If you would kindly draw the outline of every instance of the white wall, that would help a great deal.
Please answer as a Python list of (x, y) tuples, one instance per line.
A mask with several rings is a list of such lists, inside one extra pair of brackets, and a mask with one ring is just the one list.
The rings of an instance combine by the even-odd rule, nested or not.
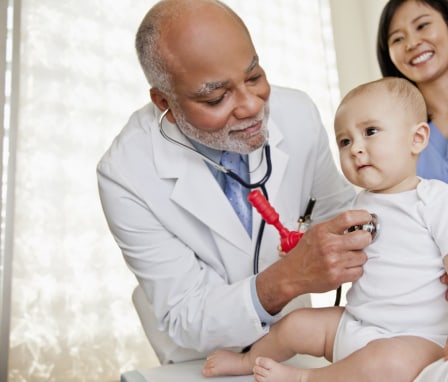
[(344, 96), (348, 90), (361, 83), (376, 79), (381, 76), (376, 57), (376, 36), (379, 19), (381, 12), (386, 0), (330, 0), (331, 11), (334, 33), (334, 37), (341, 96)]

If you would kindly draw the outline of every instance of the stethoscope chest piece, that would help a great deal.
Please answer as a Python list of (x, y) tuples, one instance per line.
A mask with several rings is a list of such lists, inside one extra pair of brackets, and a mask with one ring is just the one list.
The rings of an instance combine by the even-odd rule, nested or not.
[(371, 221), (366, 224), (352, 226), (346, 230), (347, 233), (359, 230), (363, 230), (371, 233), (372, 238), (372, 242), (376, 240), (379, 234), (381, 226), (380, 227), (379, 219), (377, 215), (373, 213), (371, 213)]

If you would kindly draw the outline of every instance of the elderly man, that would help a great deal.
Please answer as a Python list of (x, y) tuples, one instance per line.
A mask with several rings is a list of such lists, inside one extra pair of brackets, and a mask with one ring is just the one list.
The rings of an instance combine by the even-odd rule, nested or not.
[[(219, 347), (244, 348), (264, 335), (285, 310), (286, 306), (309, 306), (309, 292), (326, 292), (360, 277), (366, 257), (362, 249), (371, 242), (371, 233), (359, 230), (344, 234), (348, 227), (368, 223), (372, 216), (366, 211), (346, 211), (355, 193), (336, 169), (328, 144), (328, 139), (315, 106), (307, 95), (300, 91), (270, 86), (246, 27), (240, 18), (228, 7), (216, 0), (161, 0), (146, 14), (137, 32), (136, 46), (139, 59), (150, 86), (151, 102), (135, 112), (98, 164), (98, 176), (101, 201), (111, 231), (131, 271), (135, 274), (148, 302), (147, 316), (165, 336), (166, 345), (188, 351), (179, 357), (173, 353), (160, 361), (165, 362), (197, 358)], [(257, 184), (266, 192), (282, 221), (295, 221), (305, 213), (310, 196), (316, 199), (312, 228), (307, 231), (297, 246), (282, 258), (278, 255), (279, 233), (271, 224), (260, 228), (261, 218), (255, 209), (245, 203), (248, 187), (233, 188), (228, 198), (226, 190), (236, 182), (221, 165), (229, 155), (236, 166), (232, 171), (246, 184)], [(239, 206), (232, 207), (234, 200), (239, 198)]]

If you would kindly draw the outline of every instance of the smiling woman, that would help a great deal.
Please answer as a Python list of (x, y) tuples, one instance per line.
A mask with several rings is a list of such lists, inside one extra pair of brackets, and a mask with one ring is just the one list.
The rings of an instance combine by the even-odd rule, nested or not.
[[(157, 360), (144, 335), (131, 302), (131, 293), (136, 282), (127, 269), (105, 223), (97, 193), (95, 166), (100, 156), (127, 119), (129, 112), (149, 101), (147, 85), (138, 63), (134, 48), (134, 36), (141, 18), (154, 1), (137, 0), (103, 1), (9, 0), (10, 7), (15, 6), (15, 23), (8, 32), (9, 44), (14, 36), (14, 50), (5, 68), (12, 68), (20, 86), (12, 86), (5, 103), (12, 113), (10, 119), (1, 121), (6, 132), (3, 174), (4, 186), (2, 229), (7, 245), (2, 248), (2, 271), (9, 271), (2, 279), (12, 281), (11, 310), (0, 309), (3, 328), (10, 321), (10, 333), (1, 338), (0, 355), (9, 368), (0, 368), (0, 378), (11, 382), (24, 380), (93, 381), (117, 380), (121, 370), (158, 365)], [(274, 2), (251, 0), (230, 0), (225, 2), (236, 10), (246, 22), (252, 34), (259, 57), (271, 83), (304, 89), (315, 99), (327, 127), (331, 130), (331, 120), (339, 95), (328, 0), (279, 0)], [(13, 273), (3, 266), (12, 260)]]
[(398, 76), (406, 78), (413, 82), (423, 94), (428, 110), (431, 131), (429, 144), (420, 157), (417, 171), (419, 175), (425, 178), (436, 178), (448, 182), (448, 75), (448, 0), (390, 0), (384, 8), (379, 25), (377, 53), (381, 71), (384, 76)]

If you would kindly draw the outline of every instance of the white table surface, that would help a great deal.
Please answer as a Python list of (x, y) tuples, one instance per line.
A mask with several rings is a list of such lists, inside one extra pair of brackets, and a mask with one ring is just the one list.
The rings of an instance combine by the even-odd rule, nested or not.
[[(253, 376), (221, 377), (206, 378), (201, 375), (201, 371), (204, 361), (202, 360), (188, 362), (168, 365), (147, 369), (132, 370), (121, 375), (121, 382), (195, 382), (199, 381), (220, 382), (246, 382), (253, 381)], [(448, 362), (441, 359), (428, 366), (413, 382), (448, 382)], [(286, 363), (301, 367), (320, 367), (329, 363), (323, 359), (307, 356), (297, 356)]]
[[(205, 360), (197, 360), (182, 363), (172, 364), (146, 369), (135, 370), (123, 373), (121, 377), (121, 382), (176, 382), (180, 381), (185, 382), (207, 381), (212, 382), (246, 382), (253, 381), (253, 375), (230, 377), (220, 377), (206, 378), (201, 375), (201, 370)], [(320, 367), (329, 363), (321, 358), (317, 358), (310, 356), (301, 355), (295, 357), (286, 363), (301, 367)]]

